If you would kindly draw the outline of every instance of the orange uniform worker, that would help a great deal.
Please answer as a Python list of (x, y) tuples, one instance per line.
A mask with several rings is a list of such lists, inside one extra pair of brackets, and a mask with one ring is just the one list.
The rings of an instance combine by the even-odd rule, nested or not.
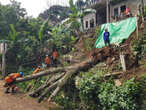
[(55, 49), (52, 54), (53, 60), (53, 64), (56, 66), (57, 63), (58, 53)]
[(48, 68), (50, 65), (51, 61), (48, 55), (46, 55), (45, 62), (45, 63), (47, 66)]
[(56, 50), (54, 51), (52, 57), (53, 55), (53, 60), (56, 59), (57, 59), (58, 55), (57, 51)]
[(15, 82), (18, 77), (22, 77), (23, 76), (23, 72), (19, 72), (21, 73), (12, 73), (9, 75), (5, 77), (5, 85), (9, 86), (7, 87), (5, 93), (9, 93), (9, 89), (12, 88), (12, 93), (16, 92), (15, 91), (16, 84), (15, 83)]
[(33, 74), (37, 74), (40, 70), (40, 66), (39, 66), (34, 70)]

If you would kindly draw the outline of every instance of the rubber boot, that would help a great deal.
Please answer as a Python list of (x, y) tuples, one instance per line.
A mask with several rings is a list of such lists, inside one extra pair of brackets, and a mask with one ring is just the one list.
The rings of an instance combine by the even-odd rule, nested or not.
[(12, 94), (16, 93), (15, 92), (15, 88), (13, 86), (12, 90)]
[(6, 94), (11, 93), (9, 91), (9, 87), (8, 89), (7, 87), (5, 92)]

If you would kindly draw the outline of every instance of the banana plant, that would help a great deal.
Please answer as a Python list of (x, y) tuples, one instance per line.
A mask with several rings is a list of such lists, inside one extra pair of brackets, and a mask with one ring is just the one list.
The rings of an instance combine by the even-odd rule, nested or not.
[(49, 18), (48, 16), (47, 20), (45, 20), (41, 26), (39, 31), (38, 34), (39, 40), (42, 41), (43, 35), (43, 31), (46, 24), (48, 24)]
[(15, 41), (18, 35), (18, 31), (17, 33), (16, 30), (13, 24), (10, 24), (10, 27), (11, 31), (10, 31), (8, 36), (12, 39), (11, 40)]

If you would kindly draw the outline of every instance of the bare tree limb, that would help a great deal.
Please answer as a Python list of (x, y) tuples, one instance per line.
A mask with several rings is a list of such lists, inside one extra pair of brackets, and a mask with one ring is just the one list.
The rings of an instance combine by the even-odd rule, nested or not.
[(48, 81), (43, 85), (41, 86), (33, 92), (29, 94), (29, 95), (33, 97), (36, 93), (37, 94), (42, 90), (50, 85), (55, 82), (59, 79), (64, 76), (65, 73), (64, 73), (54, 76)]

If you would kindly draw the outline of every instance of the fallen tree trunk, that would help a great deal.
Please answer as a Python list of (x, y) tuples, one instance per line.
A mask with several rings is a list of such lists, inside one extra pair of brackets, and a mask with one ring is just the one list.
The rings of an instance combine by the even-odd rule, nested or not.
[(104, 77), (106, 77), (117, 76), (125, 73), (123, 72), (117, 72), (113, 73), (105, 74)]
[(63, 67), (60, 67), (56, 68), (52, 68), (45, 71), (40, 72), (34, 75), (30, 75), (26, 76), (23, 78), (18, 78), (16, 81), (16, 83), (21, 82), (28, 81), (34, 79), (36, 79), (40, 77), (45, 76), (49, 74), (61, 72), (65, 72), (65, 69)]
[[(28, 85), (26, 89), (26, 92), (29, 92), (31, 89), (33, 84), (31, 83), (29, 84)], [(51, 76), (52, 75), (48, 75), (48, 76), (45, 82), (46, 84), (48, 82)], [(37, 79), (36, 78), (36, 80), (37, 80)]]
[[(89, 59), (86, 60), (78, 64), (75, 64), (75, 65), (68, 68), (65, 68), (66, 73), (59, 81), (55, 82), (55, 86), (54, 87), (55, 89), (51, 95), (50, 94), (49, 101), (53, 99), (59, 92), (62, 88), (72, 76), (82, 71), (86, 71), (92, 67), (94, 65), (101, 61), (107, 60), (105, 59), (112, 54), (110, 54), (112, 51), (113, 50), (109, 48), (105, 48), (103, 49), (94, 49), (96, 50), (92, 52), (89, 58)], [(39, 97), (38, 102), (41, 102), (46, 95), (48, 93), (52, 91), (49, 89), (47, 90)]]
[(72, 66), (67, 67), (63, 68), (65, 67), (52, 68), (48, 70), (41, 72), (37, 73), (39, 74), (34, 75), (30, 75), (23, 78), (20, 78), (16, 80), (17, 83), (20, 82), (26, 81), (38, 78), (39, 77), (41, 77), (52, 73), (65, 72), (67, 73), (60, 79), (54, 83), (49, 86), (48, 89), (46, 89), (44, 93), (39, 97), (38, 102), (41, 102), (48, 92), (49, 92), (53, 89), (55, 89), (51, 95), (50, 94), (49, 100), (52, 100), (62, 88), (73, 75), (75, 75), (81, 71), (86, 71), (92, 67), (94, 65), (101, 61), (103, 61), (107, 59), (107, 57), (111, 56), (113, 53), (111, 52), (114, 52), (113, 49), (109, 48), (104, 48), (100, 49), (96, 49), (92, 51), (88, 59), (80, 63), (76, 64)]
[[(35, 75), (30, 75), (26, 76), (23, 78), (18, 78), (16, 81), (16, 83), (21, 82), (28, 81), (34, 79), (36, 79), (40, 77), (45, 76), (49, 74), (61, 72), (65, 72), (70, 70), (75, 69), (77, 70), (77, 66), (78, 67), (84, 66), (83, 67), (82, 69), (86, 69), (86, 66), (83, 65), (86, 64), (90, 63), (92, 65), (97, 62), (100, 61), (101, 61), (105, 60), (107, 56), (110, 56), (110, 54), (112, 51), (112, 49), (108, 48), (104, 48), (102, 49), (96, 49), (91, 53), (90, 58), (80, 63), (76, 64), (72, 66), (66, 67), (65, 68), (63, 67), (51, 68), (45, 71), (40, 72)], [(90, 67), (89, 64), (88, 66)], [(91, 61), (92, 59), (92, 63)]]
[(34, 97), (35, 95), (39, 93), (39, 92), (47, 87), (58, 80), (59, 79), (64, 76), (65, 73), (63, 73), (52, 77), (51, 79), (50, 77), (50, 81), (49, 79), (45, 84), (41, 86), (37, 89), (28, 95)]
[(81, 71), (85, 71), (83, 70), (87, 71), (90, 67), (91, 68), (92, 65), (98, 62), (95, 61), (97, 60), (95, 60), (91, 58), (92, 59), (89, 59), (83, 63), (79, 65), (76, 65), (76, 67), (65, 74), (65, 76), (61, 79), (60, 79), (58, 84), (57, 87), (50, 96), (48, 100), (49, 101), (50, 101), (58, 94), (61, 89), (72, 76), (72, 75), (77, 73)]
[(16, 79), (16, 83), (28, 81), (34, 79), (36, 79), (40, 77), (49, 75), (50, 74), (61, 72), (67, 72), (65, 71), (71, 69), (75, 66), (71, 66), (67, 67), (64, 68), (64, 67), (51, 68), (47, 70), (40, 72), (34, 75), (28, 75), (22, 78), (20, 78)]
[[(91, 58), (79, 64), (77, 64), (68, 70), (68, 71), (60, 80), (56, 82), (52, 85), (54, 89), (55, 88), (56, 88), (53, 92), (49, 98), (49, 100), (50, 100), (56, 96), (57, 94), (66, 83), (67, 82), (69, 78), (71, 78), (73, 74), (78, 73), (80, 71), (87, 71), (92, 65), (92, 64), (96, 63), (95, 60), (94, 60)], [(51, 85), (39, 98), (38, 100), (39, 104), (44, 98), (47, 94), (48, 93), (53, 89), (51, 88), (50, 90)]]
[[(85, 66), (87, 70), (89, 68), (87, 66), (91, 63), (93, 63), (91, 62), (93, 61), (89, 62), (89, 64), (85, 64), (84, 66), (80, 66), (77, 70), (74, 70), (70, 71), (67, 73), (66, 74), (62, 79), (60, 79), (58, 84), (57, 87), (50, 96), (48, 100), (49, 101), (51, 101), (58, 93), (61, 89), (66, 83), (68, 80), (69, 79), (70, 79), (72, 75), (78, 72), (78, 69), (82, 70), (82, 68), (83, 70)], [(104, 75), (104, 77), (117, 76), (123, 74), (123, 72), (115, 72), (117, 73), (113, 73)]]
[[(26, 76), (23, 78), (18, 78), (16, 81), (16, 83), (21, 82), (27, 81), (38, 78), (44, 76), (48, 75), (49, 74), (61, 72), (65, 72), (71, 69), (75, 69), (74, 68), (76, 69), (76, 67), (82, 65), (84, 62), (84, 64), (90, 62), (88, 59), (87, 60), (80, 63), (76, 64), (72, 66), (66, 67), (65, 68), (63, 67), (51, 68), (47, 70), (37, 73), (39, 74), (34, 75), (30, 75)], [(104, 47), (106, 48), (97, 49), (93, 49), (90, 53), (88, 57), (94, 61), (90, 63), (91, 65), (95, 63), (96, 62), (98, 62), (106, 60), (107, 57), (112, 55), (114, 52), (112, 48), (108, 48)], [(86, 69), (86, 65), (85, 68), (83, 67), (85, 69)]]
[(40, 103), (48, 93), (50, 91), (54, 88), (56, 88), (58, 83), (60, 82), (58, 81), (54, 83), (45, 90), (46, 91), (42, 93), (38, 99), (38, 103)]

